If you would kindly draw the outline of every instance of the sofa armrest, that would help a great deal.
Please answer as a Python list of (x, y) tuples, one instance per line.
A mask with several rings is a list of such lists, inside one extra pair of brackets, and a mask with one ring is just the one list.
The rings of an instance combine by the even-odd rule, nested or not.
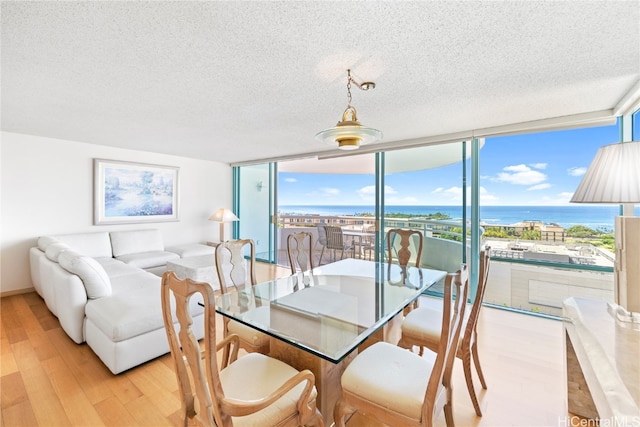
[(53, 290), (55, 303), (60, 305), (57, 309), (57, 316), (61, 326), (68, 336), (77, 343), (81, 343), (85, 341), (84, 332), (85, 310), (85, 306), (87, 302), (87, 296), (84, 284), (81, 279), (77, 275), (70, 273), (58, 266), (50, 271), (53, 277), (47, 279), (56, 285)]

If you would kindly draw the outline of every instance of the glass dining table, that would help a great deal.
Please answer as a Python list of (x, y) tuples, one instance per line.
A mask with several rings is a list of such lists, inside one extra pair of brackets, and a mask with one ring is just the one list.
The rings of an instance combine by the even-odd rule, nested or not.
[(398, 342), (403, 309), (419, 297), (422, 293), (445, 277), (445, 271), (411, 267), (403, 269), (397, 265), (349, 258), (315, 268), (311, 271), (269, 281), (218, 296), (216, 300), (216, 312), (270, 335), (270, 355), (287, 363), (300, 370), (309, 369), (315, 374), (318, 393), (318, 405), (329, 426), (332, 419), (333, 406), (340, 393), (340, 377), (344, 369), (357, 353), (373, 343), (382, 340), (394, 343)]

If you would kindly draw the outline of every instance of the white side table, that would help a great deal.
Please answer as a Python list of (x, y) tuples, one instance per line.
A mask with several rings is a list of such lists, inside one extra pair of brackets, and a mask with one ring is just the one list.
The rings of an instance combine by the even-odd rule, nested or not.
[(214, 255), (203, 255), (201, 256), (187, 257), (167, 262), (167, 270), (173, 270), (180, 280), (188, 278), (196, 281), (209, 283), (215, 291), (219, 291), (220, 287), (216, 268)]

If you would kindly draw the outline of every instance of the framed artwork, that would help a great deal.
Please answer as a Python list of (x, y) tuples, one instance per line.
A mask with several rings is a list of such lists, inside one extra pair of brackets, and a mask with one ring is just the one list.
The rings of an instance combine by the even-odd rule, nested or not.
[(167, 166), (99, 159), (94, 159), (94, 225), (172, 221), (178, 221), (178, 176), (179, 168)]

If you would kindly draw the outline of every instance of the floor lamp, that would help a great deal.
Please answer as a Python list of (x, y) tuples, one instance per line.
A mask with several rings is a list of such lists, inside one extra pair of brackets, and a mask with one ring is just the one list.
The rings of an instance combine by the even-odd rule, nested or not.
[(224, 208), (220, 208), (209, 217), (209, 220), (216, 221), (220, 223), (220, 227), (219, 236), (220, 242), (225, 242), (224, 235), (224, 228), (225, 224), (230, 222), (239, 221), (239, 219), (230, 209)]
[(640, 312), (640, 217), (634, 217), (634, 204), (640, 204), (640, 142), (622, 142), (601, 147), (597, 153), (571, 200), (572, 203), (594, 203), (623, 204), (623, 215), (615, 218), (615, 260), (614, 291), (616, 303), (636, 317)]

